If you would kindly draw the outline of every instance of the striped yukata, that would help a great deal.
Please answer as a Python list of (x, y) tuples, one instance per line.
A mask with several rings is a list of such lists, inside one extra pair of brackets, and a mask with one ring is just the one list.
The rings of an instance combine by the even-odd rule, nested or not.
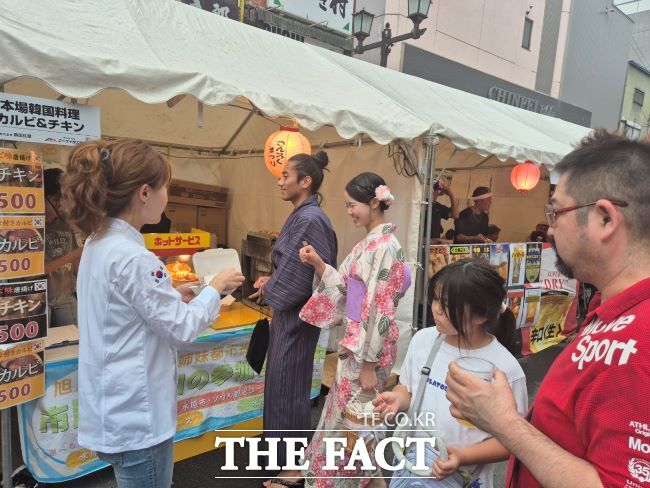
[[(314, 355), (321, 330), (300, 320), (299, 312), (311, 296), (314, 274), (313, 267), (300, 261), (299, 251), (305, 241), (312, 246), (326, 263), (335, 266), (337, 253), (337, 239), (329, 219), (318, 204), (316, 196), (312, 196), (292, 212), (282, 229), (272, 251), (273, 274), (264, 287), (265, 302), (273, 308), (273, 318), (270, 328), (270, 338), (266, 366), (264, 400), (264, 428), (266, 437), (311, 437), (311, 410), (310, 395), (312, 380)], [(278, 462), (281, 467), (286, 464), (285, 446), (281, 442), (278, 446)], [(306, 432), (289, 432), (303, 428)]]

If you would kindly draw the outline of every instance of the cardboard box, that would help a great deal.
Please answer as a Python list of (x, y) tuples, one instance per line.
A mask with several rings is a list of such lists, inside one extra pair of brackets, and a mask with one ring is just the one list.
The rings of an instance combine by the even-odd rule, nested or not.
[(192, 228), (200, 227), (197, 224), (197, 208), (195, 205), (191, 205), (175, 203), (168, 203), (166, 209), (166, 214), (169, 218), (171, 222), (171, 228), (172, 232), (176, 232), (189, 233)]
[(227, 212), (226, 208), (198, 207), (197, 227), (201, 229), (216, 235), (217, 243), (219, 245), (227, 246)]
[(169, 195), (169, 202), (174, 203), (188, 204), (205, 207), (227, 208), (228, 204), (228, 189), (216, 186), (190, 182), (179, 180), (172, 180), (168, 193)]

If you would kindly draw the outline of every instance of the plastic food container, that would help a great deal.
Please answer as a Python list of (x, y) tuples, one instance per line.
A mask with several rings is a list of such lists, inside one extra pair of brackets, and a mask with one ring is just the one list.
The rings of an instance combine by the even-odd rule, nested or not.
[[(241, 266), (239, 256), (236, 250), (232, 249), (209, 249), (194, 254), (192, 259), (195, 272), (200, 278), (202, 285), (196, 290), (192, 289), (195, 293), (212, 280), (215, 276), (224, 271), (231, 268), (241, 272)], [(235, 291), (235, 289), (223, 291), (223, 295), (228, 295)]]

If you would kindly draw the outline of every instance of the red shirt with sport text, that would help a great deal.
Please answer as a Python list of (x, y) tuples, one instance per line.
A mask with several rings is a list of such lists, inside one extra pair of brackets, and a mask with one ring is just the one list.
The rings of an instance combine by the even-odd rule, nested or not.
[[(598, 472), (604, 487), (650, 487), (650, 358), (650, 279), (644, 279), (600, 305), (599, 295), (594, 298), (585, 322), (578, 335), (558, 357), (541, 384), (533, 406), (531, 424), (564, 449), (592, 464)], [(507, 487), (528, 488), (541, 486), (523, 464), (510, 458)]]

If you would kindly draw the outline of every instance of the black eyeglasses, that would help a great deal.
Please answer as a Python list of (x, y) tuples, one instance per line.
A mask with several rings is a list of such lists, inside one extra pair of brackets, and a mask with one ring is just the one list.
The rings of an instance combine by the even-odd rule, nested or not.
[[(545, 205), (544, 212), (549, 226), (553, 226), (556, 221), (558, 216), (565, 213), (579, 209), (595, 205), (599, 202), (591, 202), (591, 203), (580, 205), (567, 207), (556, 209), (550, 204)], [(627, 207), (628, 203), (622, 200), (608, 199), (613, 205), (621, 207)]]

